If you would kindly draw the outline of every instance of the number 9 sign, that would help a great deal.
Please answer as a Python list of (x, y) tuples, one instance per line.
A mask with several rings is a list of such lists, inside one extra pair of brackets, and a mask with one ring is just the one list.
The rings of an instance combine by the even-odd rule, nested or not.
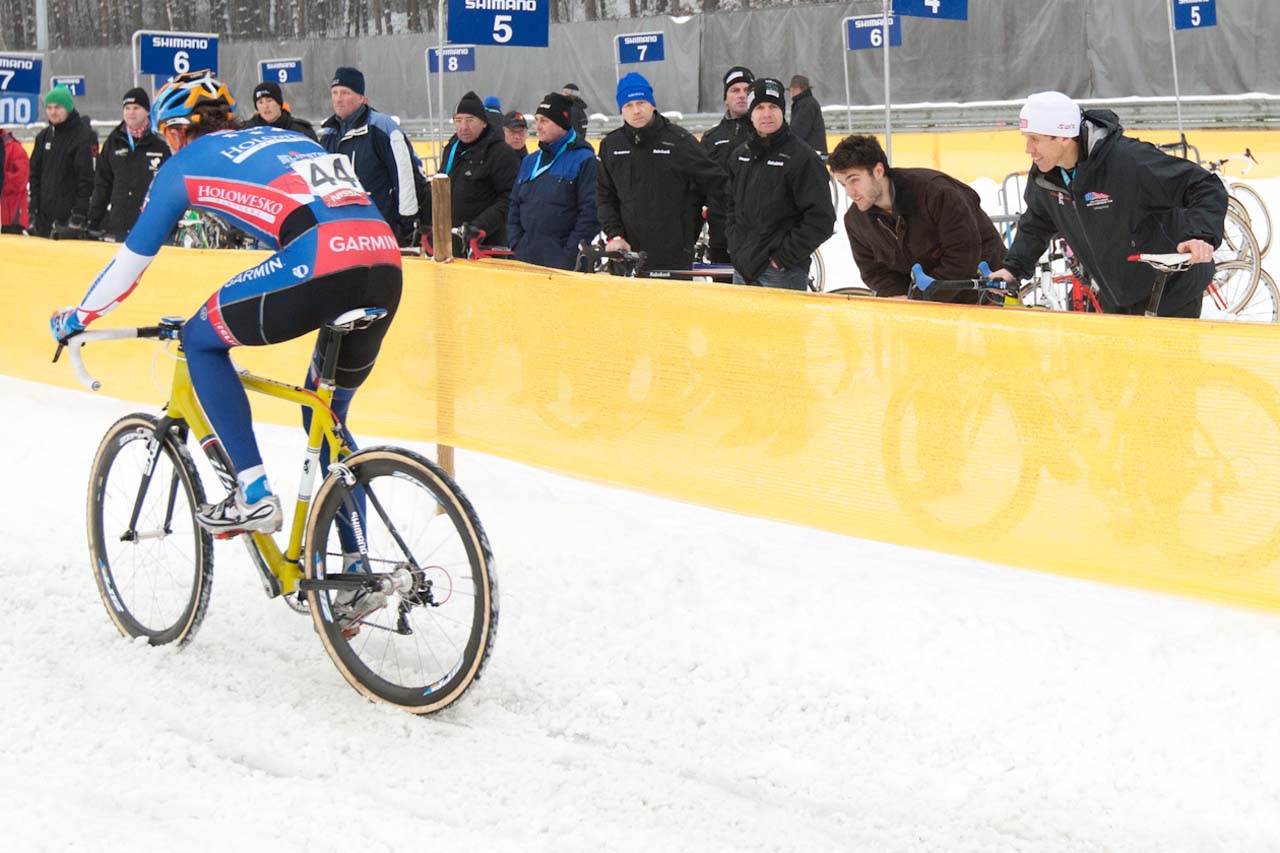
[(262, 61), (259, 64), (259, 79), (264, 82), (273, 81), (281, 84), (298, 83), (303, 82), (302, 58), (282, 58)]

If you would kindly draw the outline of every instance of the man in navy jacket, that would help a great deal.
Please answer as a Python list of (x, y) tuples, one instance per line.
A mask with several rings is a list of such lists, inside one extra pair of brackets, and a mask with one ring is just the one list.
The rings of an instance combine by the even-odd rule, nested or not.
[(553, 92), (543, 98), (535, 114), (535, 126), (539, 141), (539, 149), (525, 157), (510, 198), (506, 235), (518, 261), (569, 270), (574, 268), (580, 240), (593, 240), (600, 229), (596, 206), (597, 162), (593, 148), (572, 128), (572, 102), (563, 95)]
[(403, 245), (410, 244), (419, 211), (419, 199), (426, 199), (426, 184), (418, 158), (405, 134), (391, 117), (370, 107), (365, 94), (365, 80), (361, 71), (348, 67), (338, 67), (331, 84), (331, 98), (335, 113), (322, 124), (319, 141), (328, 152), (346, 154), (353, 162), (359, 180)]

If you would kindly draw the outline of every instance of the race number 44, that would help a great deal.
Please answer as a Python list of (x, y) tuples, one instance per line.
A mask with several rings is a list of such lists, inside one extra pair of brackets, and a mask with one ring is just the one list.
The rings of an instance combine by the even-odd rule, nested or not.
[(330, 154), (295, 162), (290, 166), (303, 180), (313, 195), (319, 197), (327, 207), (335, 207), (353, 204), (371, 204), (367, 194), (355, 173), (353, 165), (345, 154)]

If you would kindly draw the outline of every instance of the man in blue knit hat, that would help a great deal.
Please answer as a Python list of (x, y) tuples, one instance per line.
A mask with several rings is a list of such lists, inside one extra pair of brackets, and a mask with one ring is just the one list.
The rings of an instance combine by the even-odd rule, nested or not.
[(618, 82), (616, 99), (624, 124), (607, 135), (601, 142), (597, 178), (597, 210), (610, 250), (630, 250), (646, 252), (648, 269), (689, 269), (692, 265), (694, 244), (701, 229), (701, 207), (705, 197), (721, 204), (728, 177), (692, 135), (657, 112), (652, 85), (641, 75), (632, 71)]

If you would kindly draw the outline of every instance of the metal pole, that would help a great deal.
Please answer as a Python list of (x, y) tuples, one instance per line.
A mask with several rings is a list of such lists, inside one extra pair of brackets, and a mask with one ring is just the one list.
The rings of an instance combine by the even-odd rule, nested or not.
[[(426, 74), (426, 92), (428, 104), (428, 118), (431, 119), (434, 114), (434, 109), (431, 88), (430, 53), (431, 47), (424, 50), (424, 58)], [(437, 165), (438, 170), (439, 159), (438, 155), (432, 157)]]
[(49, 49), (48, 20), (48, 15), (47, 0), (36, 0), (35, 5), (36, 29), (36, 47), (37, 51), (44, 52)]
[(891, 9), (891, 0), (884, 0), (883, 6), (882, 29), (882, 44), (884, 69), (885, 137), (886, 141), (885, 148), (886, 157), (892, 167), (891, 117), (890, 104), (889, 17)]
[(849, 46), (849, 18), (842, 20), (843, 40), (844, 45), (843, 60), (844, 81), (846, 97), (846, 115), (848, 131), (852, 135), (852, 113), (850, 83), (848, 64)]
[(444, 141), (443, 134), (443, 119), (444, 95), (443, 90), (444, 68), (443, 64), (444, 60), (443, 52), (445, 41), (444, 17), (446, 0), (439, 0), (437, 21), (438, 33), (438, 52), (437, 59), (438, 63), (437, 78), (439, 109), (440, 113), (436, 121), (436, 150), (437, 168), (442, 167), (442, 153)]
[(620, 42), (621, 34), (619, 34), (614, 36), (615, 58), (615, 82), (621, 79), (620, 68)]
[(1184, 145), (1182, 156), (1186, 157), (1188, 152), (1185, 147), (1185, 136), (1183, 131), (1177, 63), (1174, 36), (1175, 30), (1173, 12), (1173, 0), (1164, 0), (1168, 17), (1168, 23), (1173, 75), (1175, 94), (1175, 101), (1180, 142)]
[(133, 64), (133, 81), (135, 87), (139, 86), (139, 70), (140, 60), (139, 49), (140, 37), (143, 31), (139, 30), (134, 32), (132, 36)]

